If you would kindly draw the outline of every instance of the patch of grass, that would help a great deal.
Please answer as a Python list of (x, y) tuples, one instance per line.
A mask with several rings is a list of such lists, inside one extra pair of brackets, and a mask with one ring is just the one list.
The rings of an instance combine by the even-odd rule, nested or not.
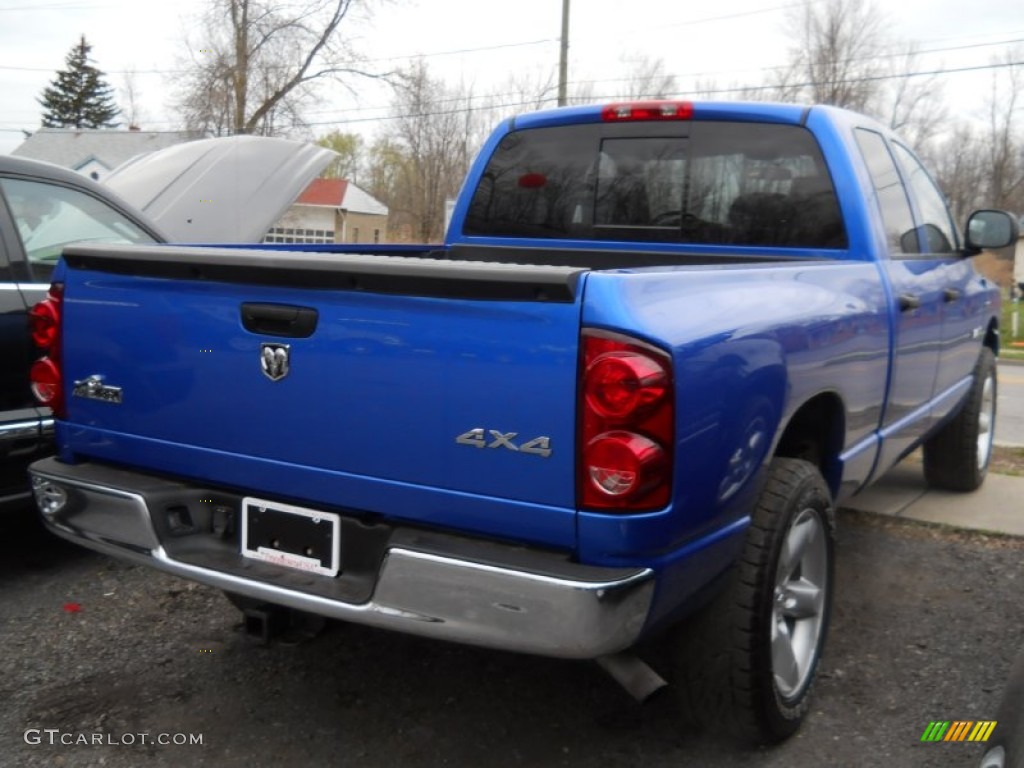
[[(1004, 294), (1002, 306), (1002, 313), (1000, 323), (1000, 330), (1001, 342), (1000, 357), (1011, 359), (1024, 359), (1024, 347), (1013, 348), (1012, 342), (1024, 342), (1024, 302), (1012, 302)], [(1018, 336), (1013, 336), (1012, 316), (1015, 312), (1019, 313), (1018, 324)]]
[[(1005, 295), (1002, 299), (1002, 315), (999, 319), (999, 334), (1002, 344), (1009, 352), (1010, 344), (1016, 341), (1024, 342), (1024, 301), (1011, 301)], [(1014, 328), (1014, 312), (1018, 312), (1017, 331), (1017, 336), (1013, 336)], [(1020, 351), (1024, 353), (1024, 347), (1019, 347)]]
[(993, 452), (989, 470), (993, 473), (1024, 476), (1024, 448), (1013, 448), (1009, 447), (993, 446)]

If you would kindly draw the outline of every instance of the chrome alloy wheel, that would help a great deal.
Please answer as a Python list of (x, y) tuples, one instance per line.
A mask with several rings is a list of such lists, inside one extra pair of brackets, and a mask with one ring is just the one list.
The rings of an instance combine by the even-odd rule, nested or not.
[(814, 667), (825, 621), (829, 574), (828, 549), (822, 520), (814, 509), (807, 508), (795, 516), (785, 536), (776, 571), (771, 630), (771, 649), (772, 669), (778, 693), (785, 699), (792, 699), (799, 695), (807, 682)]
[(995, 406), (996, 406), (994, 377), (990, 375), (984, 380), (978, 417), (977, 456), (977, 466), (979, 470), (984, 470), (988, 463), (991, 452), (993, 437), (993, 429), (995, 418)]

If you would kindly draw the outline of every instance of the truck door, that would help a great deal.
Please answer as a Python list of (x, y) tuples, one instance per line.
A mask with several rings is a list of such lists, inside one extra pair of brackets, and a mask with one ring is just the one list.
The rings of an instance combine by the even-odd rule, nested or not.
[(28, 494), (28, 479), (25, 467), (37, 452), (49, 450), (54, 421), (48, 409), (37, 407), (30, 390), (29, 369), (38, 354), (29, 341), (28, 309), (46, 297), (52, 272), (65, 244), (83, 240), (106, 242), (152, 242), (154, 238), (126, 216), (99, 198), (61, 182), (20, 175), (0, 176), (0, 349), (4, 362), (0, 367), (0, 502)]
[(932, 415), (933, 421), (941, 418), (958, 402), (956, 398), (943, 398), (955, 385), (971, 375), (984, 337), (987, 313), (987, 280), (977, 275), (970, 260), (961, 255), (958, 235), (944, 200), (930, 176), (911, 151), (897, 143), (893, 143), (894, 153), (905, 175), (914, 202), (921, 250), (939, 263), (937, 271), (940, 281), (942, 326), (940, 356), (933, 398), (936, 407)]
[(944, 301), (942, 274), (946, 259), (922, 253), (908, 193), (893, 157), (882, 134), (866, 129), (856, 129), (856, 138), (873, 182), (887, 242), (888, 258), (883, 260), (882, 267), (887, 272), (892, 291), (890, 315), (893, 319), (893, 361), (888, 398), (881, 417), (882, 448), (878, 466), (883, 471), (905, 454), (915, 442), (925, 434), (931, 423), (930, 406), (939, 365)]
[(0, 196), (0, 355), (4, 361), (0, 368), (0, 507), (27, 494), (27, 475), (25, 469), (28, 460), (35, 452), (39, 444), (39, 414), (29, 391), (28, 370), (34, 356), (27, 333), (27, 306), (20, 288), (21, 280), (26, 275), (22, 261), (10, 258), (19, 248), (18, 237), (3, 201)]

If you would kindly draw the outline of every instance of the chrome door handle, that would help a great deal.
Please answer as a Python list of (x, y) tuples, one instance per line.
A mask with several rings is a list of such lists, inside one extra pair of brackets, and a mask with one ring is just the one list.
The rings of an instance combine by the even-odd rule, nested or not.
[(921, 304), (920, 298), (914, 294), (904, 293), (899, 295), (898, 300), (898, 304), (901, 311), (908, 311), (920, 308)]

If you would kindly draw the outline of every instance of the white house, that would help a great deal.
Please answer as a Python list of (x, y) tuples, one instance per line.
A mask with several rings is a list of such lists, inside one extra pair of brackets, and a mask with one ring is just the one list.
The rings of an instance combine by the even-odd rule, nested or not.
[(274, 243), (371, 243), (385, 242), (387, 238), (388, 208), (352, 182), (340, 179), (315, 179), (275, 226), (268, 233), (263, 242)]
[(12, 155), (49, 162), (74, 170), (94, 180), (98, 181), (119, 165), (137, 155), (161, 149), (184, 142), (206, 137), (201, 131), (160, 131), (58, 128), (40, 128), (29, 136), (23, 143), (13, 150)]

